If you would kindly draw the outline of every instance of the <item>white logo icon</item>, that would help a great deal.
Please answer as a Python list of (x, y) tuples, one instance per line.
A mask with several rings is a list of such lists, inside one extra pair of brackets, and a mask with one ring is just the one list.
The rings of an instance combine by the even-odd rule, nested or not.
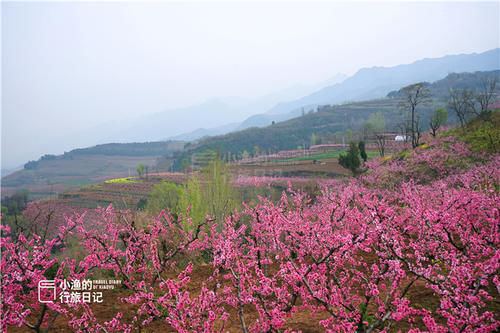
[[(53, 303), (54, 300), (56, 300), (56, 288), (55, 281), (53, 280), (40, 280), (38, 283), (38, 298), (39, 302), (44, 303)], [(41, 298), (41, 293), (42, 289), (45, 290), (52, 290), (52, 299), (45, 299), (46, 297), (44, 292), (44, 299)], [(51, 296), (47, 297), (50, 298), (50, 297)]]

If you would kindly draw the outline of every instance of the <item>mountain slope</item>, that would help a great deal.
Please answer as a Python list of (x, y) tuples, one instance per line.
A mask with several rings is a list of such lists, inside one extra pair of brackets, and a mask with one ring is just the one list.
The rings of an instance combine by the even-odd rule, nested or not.
[(147, 141), (171, 139), (197, 139), (206, 135), (223, 134), (233, 130), (239, 126), (231, 126), (232, 123), (238, 123), (251, 115), (264, 112), (280, 101), (294, 99), (305, 96), (318, 89), (324, 87), (330, 82), (339, 82), (346, 77), (341, 74), (337, 75), (326, 82), (313, 85), (296, 85), (253, 99), (247, 99), (236, 97), (225, 97), (212, 99), (203, 103), (186, 107), (168, 110), (126, 121), (114, 123), (108, 136), (103, 137), (99, 142), (118, 142)]
[[(46, 155), (37, 162), (33, 162), (30, 168), (18, 171), (11, 175), (2, 178), (2, 190), (37, 187), (39, 191), (45, 191), (54, 184), (81, 184), (90, 182), (97, 177), (133, 173), (137, 164), (142, 163), (151, 166), (151, 170), (170, 170), (170, 162), (175, 158), (175, 167), (180, 170), (182, 159), (188, 158), (207, 149), (219, 150), (228, 156), (240, 155), (244, 150), (251, 153), (256, 146), (262, 152), (290, 149), (296, 149), (298, 145), (308, 146), (313, 133), (322, 137), (326, 141), (330, 135), (348, 128), (356, 130), (361, 128), (372, 113), (381, 112), (385, 117), (388, 129), (396, 129), (401, 117), (398, 107), (399, 91), (392, 91), (384, 98), (353, 103), (323, 107), (318, 111), (262, 128), (255, 127), (221, 136), (211, 137), (187, 145), (183, 142), (155, 142), (99, 145), (94, 147), (73, 150), (63, 155)], [(433, 104), (419, 110), (425, 125), (435, 109), (446, 105), (446, 99), (450, 87), (474, 89), (480, 86), (481, 78), (495, 76), (500, 79), (500, 69), (499, 71), (454, 74), (428, 85), (434, 100)], [(500, 83), (497, 87), (497, 97), (500, 96)], [(450, 122), (456, 117), (450, 112)]]
[(126, 143), (116, 143), (100, 145), (72, 150), (61, 155), (45, 155), (37, 161), (31, 161), (25, 164), (24, 169), (16, 171), (1, 178), (2, 196), (11, 194), (20, 189), (29, 189), (32, 194), (45, 195), (49, 192), (60, 191), (69, 186), (79, 186), (94, 182), (104, 178), (119, 175), (127, 175), (134, 174), (138, 164), (143, 164), (149, 167), (151, 171), (166, 171), (171, 163), (165, 157), (174, 151), (183, 149), (185, 143), (178, 141), (166, 141), (162, 142)]
[[(253, 126), (269, 126), (273, 121), (281, 121), (298, 116), (303, 108), (307, 110), (314, 109), (319, 105), (327, 105), (380, 98), (386, 95), (391, 91), (415, 82), (427, 81), (432, 82), (443, 78), (450, 73), (485, 71), (500, 69), (500, 49), (494, 49), (479, 54), (475, 53), (471, 54), (451, 55), (438, 58), (423, 59), (412, 63), (390, 67), (381, 67), (363, 68), (354, 75), (337, 84), (332, 85), (319, 90), (307, 96), (288, 102), (279, 103), (264, 114), (252, 116), (240, 125), (238, 129), (244, 129)], [(278, 120), (270, 114), (284, 114)]]
[(320, 90), (312, 94), (290, 103), (291, 105), (328, 104), (336, 104), (351, 100), (362, 100), (382, 97), (391, 91), (415, 82), (427, 81), (430, 82), (441, 79), (451, 73), (486, 71), (500, 69), (500, 49), (496, 49), (478, 54), (473, 54), (451, 55), (439, 58), (427, 59), (420, 60), (410, 64), (400, 65), (393, 67), (379, 67), (365, 68), (360, 70), (354, 75), (341, 83)]
[[(228, 123), (224, 123), (220, 126), (210, 127), (210, 122), (204, 122), (203, 127), (188, 131), (181, 134), (171, 136), (167, 139), (178, 140), (195, 140), (207, 136), (222, 135), (233, 131), (247, 128), (253, 126), (260, 126), (270, 124), (274, 121), (276, 122), (287, 120), (296, 115), (291, 116), (288, 108), (282, 109), (278, 107), (282, 102), (305, 96), (313, 92), (330, 85), (342, 82), (347, 76), (340, 72), (327, 80), (313, 85), (295, 85), (277, 92), (265, 95), (254, 100), (246, 100), (234, 98), (225, 98), (219, 99), (233, 108), (233, 114), (241, 115), (242, 114), (247, 115), (237, 120), (240, 122)], [(212, 118), (220, 122), (220, 118), (229, 121), (228, 118), (220, 117), (218, 113), (214, 113), (218, 116)], [(270, 114), (263, 116), (264, 111)], [(267, 118), (263, 123), (262, 117)]]
[[(384, 98), (346, 104), (321, 107), (319, 111), (311, 113), (269, 126), (260, 128), (254, 127), (220, 136), (206, 138), (194, 145), (190, 145), (190, 150), (178, 154), (176, 161), (177, 168), (182, 158), (188, 158), (193, 154), (202, 152), (208, 149), (219, 150), (232, 156), (240, 154), (245, 150), (252, 153), (256, 145), (261, 152), (278, 149), (282, 150), (293, 149), (300, 145), (308, 145), (313, 133), (326, 139), (332, 134), (338, 131), (343, 131), (347, 129), (356, 130), (361, 129), (372, 113), (380, 112), (384, 115), (388, 130), (397, 130), (398, 126), (402, 119), (398, 106), (400, 93), (396, 91), (392, 91)], [(446, 101), (450, 87), (469, 88), (478, 88), (482, 77), (496, 77), (500, 80), (500, 70), (495, 71), (470, 73), (452, 74), (441, 80), (427, 85), (434, 99), (431, 105), (419, 107), (419, 113), (422, 120), (422, 124), (426, 127), (435, 109), (446, 106)], [(450, 112), (448, 121), (453, 122), (456, 118), (454, 114)], [(497, 88), (497, 96), (500, 96), (500, 84)]]

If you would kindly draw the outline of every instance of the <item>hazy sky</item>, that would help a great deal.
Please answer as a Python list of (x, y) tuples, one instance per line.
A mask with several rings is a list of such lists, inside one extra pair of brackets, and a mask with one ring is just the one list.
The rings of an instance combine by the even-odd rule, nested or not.
[(109, 121), (153, 113), (176, 107), (192, 105), (217, 96), (236, 96), (252, 98), (300, 83), (315, 83), (325, 80), (339, 72), (353, 74), (362, 67), (395, 65), (429, 57), (438, 57), (448, 54), (480, 52), (499, 47), (499, 5), (497, 1), (485, 3), (471, 2), (452, 3), (448, 2), (413, 3), (405, 2), (317, 2), (248, 3), (102, 2), (62, 2), (38, 3), (2, 2), (2, 168), (13, 167), (46, 153), (61, 153), (72, 148), (70, 135)]

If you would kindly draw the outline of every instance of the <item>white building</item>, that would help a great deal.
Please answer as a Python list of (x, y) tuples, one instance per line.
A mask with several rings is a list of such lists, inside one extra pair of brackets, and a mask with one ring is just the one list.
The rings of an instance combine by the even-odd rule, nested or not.
[(395, 141), (400, 142), (405, 141), (405, 142), (410, 140), (411, 138), (411, 136), (399, 135), (398, 134), (395, 138)]

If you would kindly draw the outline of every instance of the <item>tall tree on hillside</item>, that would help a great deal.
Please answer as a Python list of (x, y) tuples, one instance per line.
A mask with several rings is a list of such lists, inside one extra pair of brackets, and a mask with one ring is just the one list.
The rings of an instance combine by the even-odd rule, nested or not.
[(322, 143), (322, 140), (320, 136), (314, 133), (311, 136), (311, 145), (318, 145)]
[[(193, 173), (191, 177), (187, 180), (185, 188), (186, 190), (186, 196), (183, 198), (187, 201), (182, 204), (182, 207), (189, 208), (189, 216), (192, 220), (192, 225), (197, 226), (204, 221), (207, 214), (210, 214), (210, 206), (205, 196), (204, 189), (201, 184), (199, 177), (197, 173)], [(185, 229), (189, 228), (190, 226), (186, 224)]]
[(408, 119), (412, 143), (412, 147), (414, 148), (418, 146), (421, 133), (420, 117), (417, 112), (419, 106), (429, 104), (431, 101), (431, 95), (426, 83), (422, 82), (413, 84), (403, 88), (400, 91), (402, 95), (401, 100), (399, 104), (400, 108), (405, 112)]
[(189, 160), (186, 158), (184, 158), (181, 163), (181, 165), (183, 172), (186, 172), (189, 166)]
[(236, 199), (237, 193), (233, 190), (231, 178), (232, 179), (231, 171), (228, 165), (218, 158), (215, 158), (200, 170), (205, 184), (203, 200), (205, 200), (208, 206), (208, 210), (206, 213), (218, 221), (219, 226), (221, 226), (225, 218), (231, 214), (236, 207)]
[(253, 155), (254, 157), (258, 157), (260, 154), (260, 147), (256, 145), (256, 146), (253, 147)]
[(385, 154), (385, 149), (387, 141), (387, 138), (384, 132), (378, 132), (376, 133), (375, 134), (375, 142), (380, 155), (380, 156), (384, 156)]
[(364, 124), (362, 131), (362, 134), (363, 140), (368, 140), (370, 136), (374, 133), (374, 126), (372, 122), (368, 121)]
[(345, 138), (348, 142), (352, 141), (353, 134), (352, 130), (348, 128), (349, 129), (346, 129), (344, 133), (345, 133)]

